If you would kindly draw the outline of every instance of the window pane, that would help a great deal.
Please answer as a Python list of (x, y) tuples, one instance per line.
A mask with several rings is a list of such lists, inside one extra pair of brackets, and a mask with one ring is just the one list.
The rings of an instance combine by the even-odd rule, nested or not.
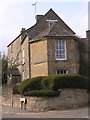
[(61, 46), (61, 40), (58, 40), (59, 46)]
[(61, 69), (61, 74), (63, 74), (63, 71)]
[(68, 71), (64, 69), (65, 70), (56, 70), (56, 74), (67, 74), (68, 72)]
[(63, 46), (61, 46), (61, 49), (65, 49), (65, 47)]
[(57, 47), (56, 45), (56, 49), (59, 49), (58, 45)]
[(65, 51), (62, 51), (62, 54), (65, 55)]
[(64, 46), (65, 42), (66, 41), (62, 40), (62, 46)]
[(65, 59), (65, 41), (63, 40), (56, 40), (56, 59)]
[(59, 45), (59, 49), (62, 49), (61, 45), (60, 47)]
[(60, 74), (59, 70), (57, 70), (57, 74)]
[(65, 58), (63, 54), (62, 56), (63, 60)]
[(56, 55), (60, 54), (59, 53), (59, 51), (56, 51)]
[(58, 46), (58, 41), (56, 41), (56, 46)]
[(57, 60), (59, 57), (57, 54), (56, 56)]
[(64, 74), (66, 74), (66, 70), (64, 70)]

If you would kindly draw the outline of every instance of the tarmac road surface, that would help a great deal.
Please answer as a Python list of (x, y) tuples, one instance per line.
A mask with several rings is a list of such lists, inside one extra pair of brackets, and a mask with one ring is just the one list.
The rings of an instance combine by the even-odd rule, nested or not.
[(32, 111), (24, 110), (19, 109), (10, 107), (2, 106), (2, 118), (88, 118), (89, 116), (88, 112), (88, 108), (87, 107), (83, 108), (76, 109), (72, 110), (56, 110), (44, 112), (36, 112)]

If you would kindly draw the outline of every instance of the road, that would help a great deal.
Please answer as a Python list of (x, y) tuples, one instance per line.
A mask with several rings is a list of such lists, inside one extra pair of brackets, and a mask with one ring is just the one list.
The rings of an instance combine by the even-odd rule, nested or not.
[(38, 112), (23, 110), (19, 109), (10, 107), (2, 106), (2, 117), (5, 118), (88, 118), (88, 108), (81, 108), (73, 110), (60, 110), (62, 111), (58, 110), (44, 112)]

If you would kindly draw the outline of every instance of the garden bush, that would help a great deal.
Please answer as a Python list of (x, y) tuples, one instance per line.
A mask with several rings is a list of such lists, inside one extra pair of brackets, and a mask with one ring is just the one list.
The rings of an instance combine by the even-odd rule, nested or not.
[(59, 96), (59, 92), (58, 91), (46, 90), (35, 90), (33, 91), (28, 91), (24, 92), (24, 94), (22, 95), (27, 96), (31, 96), (44, 97), (42, 96), (48, 97), (52, 97)]
[(25, 90), (27, 85), (28, 85), (28, 81), (31, 79), (27, 79), (23, 81), (22, 81), (18, 87), (18, 90), (21, 95)]
[(25, 80), (21, 82), (18, 88), (18, 91), (22, 94), (26, 91), (39, 90), (43, 89), (42, 88), (41, 81), (44, 77), (42, 76), (38, 76), (40, 77), (30, 78)]
[(43, 88), (46, 89), (53, 90), (57, 90), (61, 88), (76, 88), (81, 89), (79, 88), (86, 89), (87, 89), (88, 85), (88, 78), (84, 76), (73, 74), (68, 75), (70, 74), (61, 74), (63, 75), (59, 74), (57, 75), (47, 76), (47, 77), (43, 79), (42, 84)]
[(73, 74), (68, 75), (70, 74), (59, 74), (57, 75), (52, 75), (45, 77), (41, 76), (33, 78), (27, 79), (21, 82), (18, 88), (19, 93), (26, 95), (37, 96), (55, 96), (54, 93), (54, 91), (57, 97), (56, 90), (58, 93), (58, 89), (63, 88), (74, 88), (83, 89), (87, 89), (88, 87), (88, 78), (84, 76)]

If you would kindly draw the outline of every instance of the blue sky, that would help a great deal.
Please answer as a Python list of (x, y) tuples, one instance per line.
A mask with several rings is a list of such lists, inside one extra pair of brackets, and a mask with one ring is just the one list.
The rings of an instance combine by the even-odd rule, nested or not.
[[(2, 51), (5, 51), (7, 54), (7, 45), (19, 35), (21, 28), (26, 28), (26, 29), (30, 27), (35, 24), (35, 17), (34, 10), (34, 6), (32, 6), (32, 2), (33, 3), (37, 1), (35, 0), (31, 1), (32, 0), (11, 0), (13, 1), (9, 0), (5, 1), (6, 0), (1, 0), (0, 5), (0, 44), (2, 47)], [(78, 0), (77, 1), (77, 2), (73, 0), (68, 1), (68, 0), (64, 2), (60, 2), (60, 0), (53, 0), (53, 2), (51, 2), (48, 0), (50, 2), (41, 2), (40, 0), (36, 0), (39, 2), (37, 4), (37, 14), (45, 14), (51, 7), (64, 21), (77, 35), (82, 37), (86, 37), (86, 30), (88, 30), (88, 2), (83, 0), (81, 0), (85, 2), (78, 2)], [(75, 2), (72, 2), (73, 1)]]

